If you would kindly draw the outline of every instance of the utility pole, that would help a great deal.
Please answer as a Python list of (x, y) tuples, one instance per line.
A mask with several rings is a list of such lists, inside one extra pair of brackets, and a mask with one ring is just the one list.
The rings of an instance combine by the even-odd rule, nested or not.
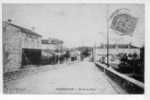
[(96, 44), (95, 42), (93, 49), (93, 62), (97, 61), (96, 60)]
[(107, 4), (106, 19), (107, 27), (107, 67), (109, 67), (109, 4)]

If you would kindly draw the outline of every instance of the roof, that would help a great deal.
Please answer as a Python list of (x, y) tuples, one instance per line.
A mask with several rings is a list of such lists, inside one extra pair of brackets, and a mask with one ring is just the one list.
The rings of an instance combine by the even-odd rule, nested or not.
[[(120, 48), (128, 48), (128, 47), (132, 49), (137, 48), (139, 48), (130, 44), (109, 44), (109, 48), (115, 48), (116, 46)], [(107, 44), (103, 44), (99, 47), (102, 48), (107, 47)]]
[(42, 36), (35, 32), (34, 32), (31, 30), (18, 25), (13, 24), (6, 21), (3, 21), (3, 22), (12, 26), (18, 28), (23, 32), (27, 34), (36, 35), (34, 36), (42, 37)]
[(50, 38), (46, 39), (43, 39), (42, 42), (44, 44), (62, 44), (63, 42), (64, 41), (54, 38)]
[(55, 54), (55, 51), (50, 49), (43, 49), (42, 51), (52, 54)]

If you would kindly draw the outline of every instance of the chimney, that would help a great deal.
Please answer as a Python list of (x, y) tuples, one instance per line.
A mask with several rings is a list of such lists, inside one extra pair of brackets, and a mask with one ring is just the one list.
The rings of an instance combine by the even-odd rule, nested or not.
[(8, 22), (11, 23), (12, 21), (12, 19), (8, 19)]
[(35, 27), (31, 27), (32, 31), (35, 31)]

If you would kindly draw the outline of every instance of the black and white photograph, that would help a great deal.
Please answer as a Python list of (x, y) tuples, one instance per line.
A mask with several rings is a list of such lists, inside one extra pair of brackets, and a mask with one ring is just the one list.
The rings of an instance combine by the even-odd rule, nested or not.
[(3, 94), (75, 94), (91, 95), (95, 94), (99, 95), (110, 94), (145, 94), (145, 4), (135, 3), (59, 3), (28, 3), (2, 3), (2, 54), (3, 62), (2, 60), (3, 88)]

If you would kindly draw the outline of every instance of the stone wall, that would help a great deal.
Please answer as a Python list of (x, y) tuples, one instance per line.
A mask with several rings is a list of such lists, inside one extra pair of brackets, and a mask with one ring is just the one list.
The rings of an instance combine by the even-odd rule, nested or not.
[(34, 36), (27, 34), (23, 34), (22, 41), (22, 48), (35, 49), (41, 49), (41, 41), (40, 37)]
[(21, 49), (21, 37), (22, 37), (20, 33), (20, 30), (12, 26), (7, 24), (8, 23), (4, 23), (3, 26), (3, 69), (4, 73), (7, 72), (15, 71), (19, 69), (21, 65), (22, 47)]
[(16, 27), (13, 25), (7, 22), (3, 22), (3, 67), (4, 73), (6, 72), (10, 72), (15, 71), (19, 69), (20, 69), (22, 61), (22, 48), (31, 49), (41, 49), (41, 37), (34, 35), (33, 35), (29, 33), (24, 33), (20, 28)]

